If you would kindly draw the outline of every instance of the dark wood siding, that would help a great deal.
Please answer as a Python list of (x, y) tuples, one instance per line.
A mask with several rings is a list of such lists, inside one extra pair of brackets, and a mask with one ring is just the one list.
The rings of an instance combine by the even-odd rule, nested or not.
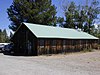
[(97, 48), (97, 40), (83, 40), (69, 39), (38, 39), (37, 49), (38, 51), (38, 55), (47, 54), (56, 54), (60, 53), (73, 52), (77, 52), (85, 49), (96, 48)]
[(23, 25), (22, 27), (21, 25), (21, 27), (14, 37), (13, 37), (12, 41), (14, 44), (14, 51), (16, 55), (37, 55), (37, 53), (36, 44), (37, 40), (33, 33), (32, 34), (30, 30), (29, 32), (29, 29)]

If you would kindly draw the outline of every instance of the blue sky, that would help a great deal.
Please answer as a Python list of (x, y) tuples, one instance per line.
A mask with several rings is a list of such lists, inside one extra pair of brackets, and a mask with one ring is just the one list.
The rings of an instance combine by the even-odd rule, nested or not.
[(8, 18), (7, 12), (6, 12), (8, 7), (12, 4), (12, 0), (0, 0), (0, 29), (7, 29), (7, 31), (10, 31), (8, 26), (10, 23), (9, 19)]
[[(8, 9), (11, 4), (12, 4), (13, 0), (0, 0), (0, 29), (7, 29), (7, 30), (9, 34), (9, 30), (10, 31), (8, 26), (10, 25), (10, 22), (8, 18), (7, 11), (7, 7)], [(73, 1), (78, 5), (80, 4), (84, 5), (86, 0), (52, 0), (53, 4), (55, 4), (55, 5), (57, 8), (57, 13), (58, 11), (57, 16), (62, 16), (60, 17), (64, 16), (64, 13), (61, 6), (63, 5), (61, 4), (66, 4), (66, 1), (70, 1), (68, 2)], [(90, 2), (91, 0), (88, 1)], [(98, 1), (99, 1), (100, 0), (98, 0)]]

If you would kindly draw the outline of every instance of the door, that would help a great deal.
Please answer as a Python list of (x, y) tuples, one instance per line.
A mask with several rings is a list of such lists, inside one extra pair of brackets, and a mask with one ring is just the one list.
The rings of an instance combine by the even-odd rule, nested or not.
[(32, 42), (28, 40), (27, 43), (27, 55), (32, 55)]

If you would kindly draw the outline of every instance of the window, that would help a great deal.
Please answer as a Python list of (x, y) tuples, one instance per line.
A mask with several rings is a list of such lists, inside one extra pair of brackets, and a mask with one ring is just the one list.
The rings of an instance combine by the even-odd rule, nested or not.
[(52, 40), (52, 46), (56, 46), (56, 40)]
[(66, 40), (63, 40), (63, 45), (66, 45)]
[(44, 46), (44, 40), (40, 39), (42, 40), (39, 40), (39, 44), (40, 46)]

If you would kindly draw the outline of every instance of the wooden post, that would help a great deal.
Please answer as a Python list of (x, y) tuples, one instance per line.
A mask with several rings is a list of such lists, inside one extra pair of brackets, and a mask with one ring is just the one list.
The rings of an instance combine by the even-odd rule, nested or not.
[(55, 51), (57, 55), (57, 39), (56, 41), (56, 51)]
[(64, 54), (63, 45), (63, 38), (62, 41), (62, 51)]

